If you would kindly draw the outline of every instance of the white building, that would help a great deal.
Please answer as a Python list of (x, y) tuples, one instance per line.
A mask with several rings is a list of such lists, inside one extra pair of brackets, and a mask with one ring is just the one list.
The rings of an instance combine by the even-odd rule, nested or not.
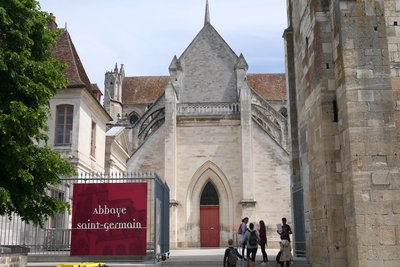
[(57, 94), (50, 102), (51, 115), (49, 119), (49, 145), (61, 154), (73, 164), (79, 173), (95, 173), (126, 172), (126, 161), (129, 157), (127, 143), (123, 132), (117, 129), (113, 129), (107, 133), (107, 125), (112, 119), (100, 102), (101, 92), (96, 84), (91, 84), (68, 32), (64, 29), (53, 52), (53, 56), (62, 62), (66, 63), (67, 67), (64, 73), (68, 80), (68, 87), (57, 90)]

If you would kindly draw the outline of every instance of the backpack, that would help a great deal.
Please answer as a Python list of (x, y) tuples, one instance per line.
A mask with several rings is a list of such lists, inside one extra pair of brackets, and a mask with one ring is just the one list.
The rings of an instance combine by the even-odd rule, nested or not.
[(233, 248), (229, 248), (230, 252), (229, 250), (228, 263), (230, 265), (234, 265), (235, 267), (238, 260), (237, 253), (236, 255), (236, 250)]
[(242, 233), (243, 235), (242, 231), (242, 229), (241, 225), (243, 224), (240, 224), (238, 229), (237, 233), (241, 235)]
[(257, 244), (258, 239), (257, 241), (257, 236), (255, 232), (256, 231), (250, 231), (249, 241), (249, 245), (252, 246), (257, 246), (258, 242)]

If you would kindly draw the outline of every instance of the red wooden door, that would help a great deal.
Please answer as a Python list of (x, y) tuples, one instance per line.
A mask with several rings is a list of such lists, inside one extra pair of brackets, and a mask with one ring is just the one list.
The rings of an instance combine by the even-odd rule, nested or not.
[(200, 205), (200, 235), (201, 247), (219, 247), (219, 241), (220, 237), (219, 228), (219, 205)]

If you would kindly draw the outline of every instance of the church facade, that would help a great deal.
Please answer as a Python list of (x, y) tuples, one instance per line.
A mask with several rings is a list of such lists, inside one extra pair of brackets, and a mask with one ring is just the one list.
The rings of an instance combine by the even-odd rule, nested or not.
[(236, 238), (236, 232), (242, 217), (249, 217), (250, 221), (258, 225), (259, 220), (264, 220), (268, 228), (268, 237), (271, 245), (277, 245), (276, 225), (284, 216), (291, 222), (290, 178), (289, 167), (286, 88), (284, 74), (247, 74), (248, 66), (243, 55), (237, 56), (211, 24), (207, 4), (204, 26), (179, 58), (174, 56), (169, 67), (170, 76), (126, 77), (124, 67), (117, 67), (105, 74), (104, 107), (113, 119), (109, 127), (125, 127), (129, 142), (129, 150), (134, 151), (127, 162), (127, 171), (155, 171), (170, 187), (170, 247), (214, 247), (225, 246), (228, 238)]

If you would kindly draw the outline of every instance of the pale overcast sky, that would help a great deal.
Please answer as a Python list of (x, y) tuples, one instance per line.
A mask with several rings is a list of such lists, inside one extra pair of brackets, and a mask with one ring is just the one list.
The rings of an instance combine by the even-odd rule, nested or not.
[[(114, 68), (115, 63), (124, 64), (126, 76), (137, 76), (168, 75), (168, 67), (174, 55), (180, 56), (204, 25), (205, 7), (206, 0), (81, 0), (39, 0), (42, 10), (54, 14), (60, 28), (65, 28), (65, 23), (91, 82), (99, 85), (100, 89), (104, 90), (104, 75), (106, 71)], [(287, 27), (286, 12), (286, 0), (209, 0), (211, 23), (237, 55), (243, 54), (249, 65), (249, 73), (281, 73), (285, 72), (283, 31)]]

